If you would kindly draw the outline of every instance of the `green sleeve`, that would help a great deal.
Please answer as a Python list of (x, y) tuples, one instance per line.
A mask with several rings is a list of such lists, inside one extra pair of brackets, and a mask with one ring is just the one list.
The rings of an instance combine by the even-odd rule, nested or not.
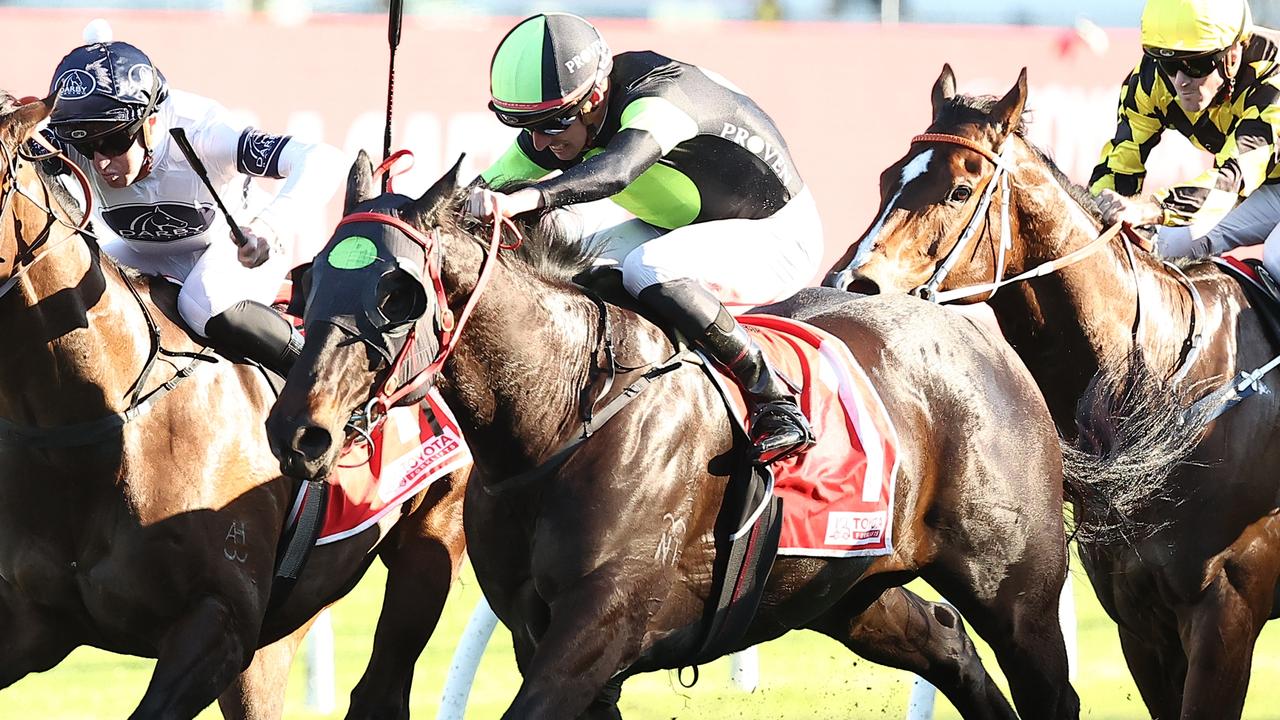
[(481, 178), (486, 185), (493, 187), (509, 182), (519, 180), (538, 180), (550, 173), (551, 169), (543, 168), (526, 155), (519, 142), (516, 142), (496, 161), (487, 169), (481, 173)]

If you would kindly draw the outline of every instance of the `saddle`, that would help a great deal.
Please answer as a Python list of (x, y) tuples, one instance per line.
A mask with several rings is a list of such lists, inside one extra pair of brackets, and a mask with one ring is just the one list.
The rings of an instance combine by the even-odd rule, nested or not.
[(1231, 256), (1217, 256), (1212, 259), (1222, 270), (1239, 282), (1249, 300), (1251, 305), (1257, 312), (1267, 338), (1273, 348), (1280, 350), (1280, 286), (1265, 268), (1260, 260), (1253, 258), (1243, 259)]

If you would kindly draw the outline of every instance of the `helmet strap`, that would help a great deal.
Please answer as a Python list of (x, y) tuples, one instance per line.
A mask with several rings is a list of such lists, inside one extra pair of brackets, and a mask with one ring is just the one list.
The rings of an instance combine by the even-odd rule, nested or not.
[(141, 143), (144, 150), (144, 155), (140, 169), (134, 182), (142, 179), (148, 176), (153, 168), (154, 156), (151, 140), (152, 120), (149, 116), (143, 123), (138, 134), (138, 142)]
[[(588, 100), (592, 107), (589, 113), (581, 113), (582, 121), (587, 131), (587, 145), (591, 145), (594, 141), (599, 131), (604, 125), (607, 115), (608, 105), (606, 101), (607, 97), (608, 88), (600, 89), (599, 84), (597, 87), (592, 89), (590, 93), (599, 93), (599, 101), (597, 102), (591, 99)], [(597, 110), (601, 110), (598, 114), (598, 122), (590, 124), (587, 120), (587, 114), (597, 114)]]

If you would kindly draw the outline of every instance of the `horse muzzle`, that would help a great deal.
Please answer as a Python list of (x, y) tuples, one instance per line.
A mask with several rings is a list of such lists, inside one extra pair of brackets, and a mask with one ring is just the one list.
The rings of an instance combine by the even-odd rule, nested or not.
[(823, 283), (824, 286), (865, 295), (875, 295), (881, 292), (879, 285), (875, 280), (851, 268), (828, 274)]
[(271, 448), (279, 461), (282, 475), (307, 480), (314, 480), (326, 476), (336, 461), (339, 448), (330, 430), (305, 418), (295, 418), (279, 419), (273, 415), (268, 420), (267, 427)]

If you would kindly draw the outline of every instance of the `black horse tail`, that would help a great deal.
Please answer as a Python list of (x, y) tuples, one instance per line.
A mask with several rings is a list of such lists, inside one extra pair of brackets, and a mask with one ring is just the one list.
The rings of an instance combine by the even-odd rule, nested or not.
[(1157, 505), (1182, 503), (1187, 497), (1172, 495), (1170, 477), (1178, 468), (1190, 462), (1189, 457), (1201, 441), (1204, 428), (1215, 417), (1229, 386), (1195, 402), (1187, 400), (1203, 393), (1171, 384), (1154, 374), (1139, 351), (1103, 364), (1077, 405), (1078, 438), (1072, 443), (1059, 440), (1063, 450), (1065, 494), (1074, 504), (1074, 535), (1080, 542), (1110, 544), (1121, 543), (1131, 544), (1152, 535), (1167, 525), (1168, 512), (1151, 512)]

